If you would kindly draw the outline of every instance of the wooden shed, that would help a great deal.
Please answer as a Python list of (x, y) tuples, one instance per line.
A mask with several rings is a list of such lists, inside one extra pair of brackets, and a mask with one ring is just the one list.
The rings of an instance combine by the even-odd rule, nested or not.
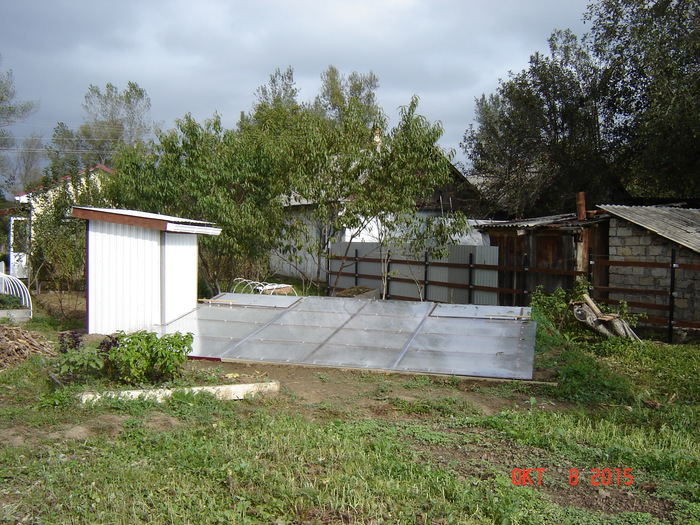
[[(520, 292), (526, 290), (531, 291), (540, 286), (549, 294), (557, 288), (571, 289), (577, 275), (585, 275), (588, 268), (588, 254), (606, 255), (608, 250), (608, 231), (609, 215), (599, 211), (582, 212), (486, 224), (479, 226), (480, 231), (488, 234), (491, 246), (499, 246), (499, 287), (501, 291), (498, 305), (528, 305), (528, 298)], [(608, 283), (601, 281), (593, 284), (603, 286)], [(602, 274), (595, 279), (606, 279)]]
[(171, 322), (195, 309), (197, 305), (197, 235), (219, 235), (221, 229), (213, 227), (212, 223), (138, 211), (80, 207), (73, 207), (72, 217), (87, 220), (87, 262), (86, 267), (87, 333), (109, 334), (118, 331), (158, 330), (160, 326)]

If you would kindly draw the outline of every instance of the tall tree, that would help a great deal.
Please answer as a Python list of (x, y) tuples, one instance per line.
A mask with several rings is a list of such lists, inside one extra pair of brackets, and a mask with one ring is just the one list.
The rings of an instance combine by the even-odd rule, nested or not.
[(50, 143), (46, 147), (45, 154), (50, 164), (44, 169), (48, 179), (54, 181), (67, 175), (72, 175), (84, 168), (83, 155), (87, 150), (81, 134), (76, 132), (68, 127), (65, 123), (59, 122), (54, 129)]
[(610, 92), (608, 103), (614, 118), (609, 121), (610, 133), (618, 137), (620, 158), (630, 167), (629, 186), (636, 194), (646, 196), (693, 197), (700, 194), (700, 3), (694, 0), (600, 0), (590, 6), (587, 16), (591, 23), (590, 41), (594, 51), (603, 64)]
[[(4, 152), (13, 147), (15, 143), (13, 136), (6, 128), (31, 116), (38, 109), (38, 103), (34, 101), (20, 101), (16, 99), (16, 91), (14, 85), (14, 77), (12, 71), (10, 70), (3, 72), (0, 71), (0, 177), (9, 175), (10, 169), (10, 163), (7, 156)], [(0, 55), (0, 66), (2, 62), (2, 58)]]
[(125, 90), (121, 91), (111, 83), (106, 84), (104, 90), (94, 85), (90, 85), (84, 99), (84, 121), (77, 130), (72, 130), (63, 123), (59, 123), (54, 130), (51, 144), (47, 148), (47, 155), (50, 161), (47, 174), (54, 179), (73, 173), (82, 168), (89, 168), (98, 164), (109, 165), (118, 148), (122, 145), (132, 146), (144, 140), (151, 131), (150, 109), (151, 103), (146, 91), (135, 82), (129, 81)]
[(537, 53), (532, 56), (528, 68), (500, 83), (496, 94), (478, 100), (476, 106), (476, 126), (467, 131), (462, 145), (472, 163), (471, 171), (496, 209), (504, 210), (512, 215), (521, 216), (533, 213), (555, 213), (572, 209), (576, 191), (586, 191), (594, 199), (609, 200), (623, 192), (619, 174), (612, 166), (609, 155), (610, 145), (601, 131), (601, 122), (608, 118), (605, 110), (606, 90), (602, 72), (596, 62), (570, 31), (554, 32), (549, 41), (550, 55)]
[(22, 141), (15, 158), (14, 169), (11, 177), (8, 181), (8, 187), (12, 193), (16, 194), (30, 189), (42, 178), (42, 162), (44, 150), (42, 142), (42, 138), (39, 134), (32, 133)]
[(116, 175), (105, 183), (105, 194), (113, 204), (134, 209), (183, 216), (189, 218), (214, 222), (222, 227), (222, 235), (200, 241), (200, 269), (212, 293), (229, 290), (234, 278), (254, 273), (262, 263), (266, 264), (269, 251), (277, 240), (281, 221), (279, 197), (283, 192), (278, 180), (268, 174), (269, 160), (265, 151), (257, 148), (257, 144), (238, 131), (224, 129), (218, 116), (199, 124), (189, 114), (177, 121), (177, 128), (166, 132), (157, 132), (157, 138), (147, 145), (124, 146), (114, 160)]
[(437, 143), (443, 129), (438, 123), (431, 123), (417, 113), (418, 99), (414, 98), (401, 112), (401, 120), (396, 127), (389, 129), (386, 117), (376, 102), (375, 91), (379, 83), (372, 73), (365, 75), (354, 72), (345, 78), (332, 66), (322, 74), (322, 90), (312, 105), (304, 106), (296, 121), (299, 128), (290, 138), (294, 145), (289, 150), (294, 159), (294, 173), (289, 185), (296, 200), (306, 204), (307, 214), (294, 223), (295, 229), (288, 234), (293, 241), (287, 245), (290, 257), (297, 257), (301, 245), (315, 263), (315, 275), (305, 275), (311, 280), (319, 282), (325, 269), (324, 259), (340, 234), (358, 232), (371, 225), (379, 228), (384, 246), (393, 244), (395, 250), (404, 248), (408, 239), (401, 234), (410, 231), (414, 249), (419, 243), (424, 251), (447, 241), (446, 237), (437, 234), (459, 226), (458, 221), (445, 221), (441, 228), (418, 215), (417, 204), (448, 180), (450, 171), (449, 153), (440, 149)]

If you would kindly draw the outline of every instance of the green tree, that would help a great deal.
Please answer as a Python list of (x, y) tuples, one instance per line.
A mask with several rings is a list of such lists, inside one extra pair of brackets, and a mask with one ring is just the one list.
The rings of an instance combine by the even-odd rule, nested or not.
[(150, 111), (151, 101), (145, 90), (131, 80), (123, 91), (108, 82), (103, 90), (94, 85), (90, 85), (84, 99), (84, 121), (77, 130), (73, 130), (63, 123), (58, 123), (54, 130), (52, 140), (47, 149), (47, 154), (50, 164), (46, 171), (49, 178), (55, 180), (61, 177), (75, 173), (83, 168), (90, 168), (99, 164), (109, 165), (120, 145), (133, 146), (143, 141), (151, 131)]
[(80, 134), (69, 128), (65, 123), (59, 122), (54, 129), (50, 143), (46, 146), (45, 153), (48, 160), (49, 164), (45, 169), (46, 178), (50, 181), (55, 181), (65, 176), (78, 173), (84, 167), (82, 156), (86, 149), (84, 142)]
[[(418, 203), (431, 195), (435, 188), (447, 182), (450, 172), (449, 154), (436, 145), (443, 131), (441, 125), (431, 123), (417, 113), (418, 99), (414, 98), (409, 105), (401, 109), (401, 119), (396, 127), (389, 129), (385, 115), (376, 102), (375, 91), (379, 83), (372, 73), (365, 75), (354, 72), (345, 79), (332, 65), (322, 76), (322, 92), (311, 105), (303, 106), (296, 119), (297, 131), (289, 137), (294, 145), (289, 150), (294, 159), (294, 174), (289, 184), (295, 200), (306, 204), (307, 214), (296, 221), (288, 231), (287, 255), (298, 260), (300, 252), (305, 251), (314, 262), (315, 273), (305, 278), (320, 283), (331, 246), (343, 234), (355, 235), (372, 224), (377, 228), (384, 246), (395, 245), (395, 250), (406, 248), (408, 236), (414, 249), (420, 244), (423, 251), (446, 243), (448, 238), (438, 233), (465, 225), (459, 221), (427, 218), (418, 214)], [(342, 265), (348, 256), (347, 252), (340, 256)]]
[(63, 293), (81, 288), (84, 282), (86, 253), (85, 238), (85, 221), (68, 220), (72, 206), (103, 206), (104, 202), (98, 178), (103, 176), (99, 169), (70, 177), (41, 191), (33, 192), (30, 196), (33, 211), (30, 216), (31, 236), (29, 246), (29, 257), (31, 272), (30, 281), (38, 290), (41, 282), (46, 282), (51, 289), (61, 292), (58, 296), (60, 301), (66, 298)]
[(591, 22), (590, 43), (604, 70), (610, 91), (607, 101), (613, 117), (607, 122), (609, 133), (617, 138), (620, 162), (629, 166), (628, 185), (635, 194), (644, 196), (693, 197), (700, 194), (700, 4), (695, 0), (601, 0), (590, 5), (587, 17)]
[(591, 199), (610, 200), (624, 193), (620, 175), (610, 157), (610, 144), (602, 132), (602, 122), (609, 118), (605, 106), (607, 93), (604, 75), (594, 59), (570, 31), (554, 32), (549, 41), (550, 55), (537, 53), (532, 56), (528, 68), (500, 83), (497, 93), (476, 101), (476, 124), (467, 131), (462, 145), (472, 164), (471, 173), (480, 183), (481, 188), (495, 210), (504, 210), (516, 217), (536, 213), (559, 213), (573, 209), (576, 192), (586, 191)]
[(114, 160), (116, 175), (106, 181), (104, 189), (108, 199), (116, 206), (214, 222), (222, 228), (221, 236), (201, 239), (199, 252), (201, 272), (213, 294), (229, 289), (234, 278), (265, 271), (269, 251), (277, 240), (281, 221), (280, 181), (269, 175), (268, 169), (274, 161), (262, 144), (255, 142), (254, 136), (222, 128), (220, 117), (216, 116), (200, 124), (187, 114), (176, 122), (176, 129), (157, 133), (156, 139), (147, 145), (138, 144), (122, 148)]
[(43, 149), (42, 138), (39, 134), (32, 133), (22, 141), (16, 156), (15, 161), (14, 171), (9, 181), (11, 190), (15, 194), (32, 189), (42, 177), (42, 170), (41, 165), (44, 151)]
[[(4, 152), (14, 147), (15, 143), (14, 138), (10, 132), (6, 128), (31, 116), (38, 108), (38, 103), (34, 101), (20, 101), (16, 99), (16, 91), (14, 85), (14, 77), (12, 71), (10, 70), (3, 72), (0, 71), (0, 175), (6, 176), (11, 171), (9, 158)], [(2, 58), (0, 55), (0, 66), (2, 62)]]

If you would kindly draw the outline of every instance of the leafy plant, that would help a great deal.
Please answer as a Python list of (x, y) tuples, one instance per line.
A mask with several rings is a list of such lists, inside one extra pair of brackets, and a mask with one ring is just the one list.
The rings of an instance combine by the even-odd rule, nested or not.
[(59, 353), (65, 353), (70, 350), (75, 350), (79, 348), (83, 338), (83, 334), (76, 331), (71, 331), (67, 332), (63, 332), (58, 334), (59, 346)]
[(93, 375), (97, 375), (102, 371), (104, 364), (104, 357), (99, 353), (97, 349), (88, 347), (70, 348), (63, 349), (61, 354), (57, 357), (54, 365), (57, 372), (63, 377), (82, 378)]
[(116, 337), (117, 345), (112, 347), (107, 353), (109, 371), (113, 378), (129, 384), (153, 383), (172, 380), (182, 373), (183, 366), (191, 349), (193, 338), (191, 333), (184, 335), (178, 332), (159, 336), (152, 332), (141, 331), (130, 334), (118, 333)]
[(191, 333), (185, 335), (178, 333), (159, 336), (153, 332), (140, 331), (131, 334), (119, 333), (105, 338), (98, 347), (79, 347), (80, 337), (74, 332), (63, 334), (60, 342), (62, 354), (55, 360), (55, 369), (59, 375), (73, 379), (84, 379), (96, 376), (123, 383), (132, 384), (157, 383), (171, 381), (181, 375), (192, 343), (193, 337)]
[(21, 298), (17, 297), (18, 296), (4, 294), (0, 294), (0, 310), (19, 309), (23, 307), (22, 303)]

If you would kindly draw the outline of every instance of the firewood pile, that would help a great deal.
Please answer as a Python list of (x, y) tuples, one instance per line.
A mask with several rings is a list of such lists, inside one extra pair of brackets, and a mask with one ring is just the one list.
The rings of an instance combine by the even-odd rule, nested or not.
[(17, 326), (0, 325), (0, 370), (4, 370), (18, 364), (32, 355), (55, 356), (56, 352), (50, 343), (46, 341), (42, 338)]

